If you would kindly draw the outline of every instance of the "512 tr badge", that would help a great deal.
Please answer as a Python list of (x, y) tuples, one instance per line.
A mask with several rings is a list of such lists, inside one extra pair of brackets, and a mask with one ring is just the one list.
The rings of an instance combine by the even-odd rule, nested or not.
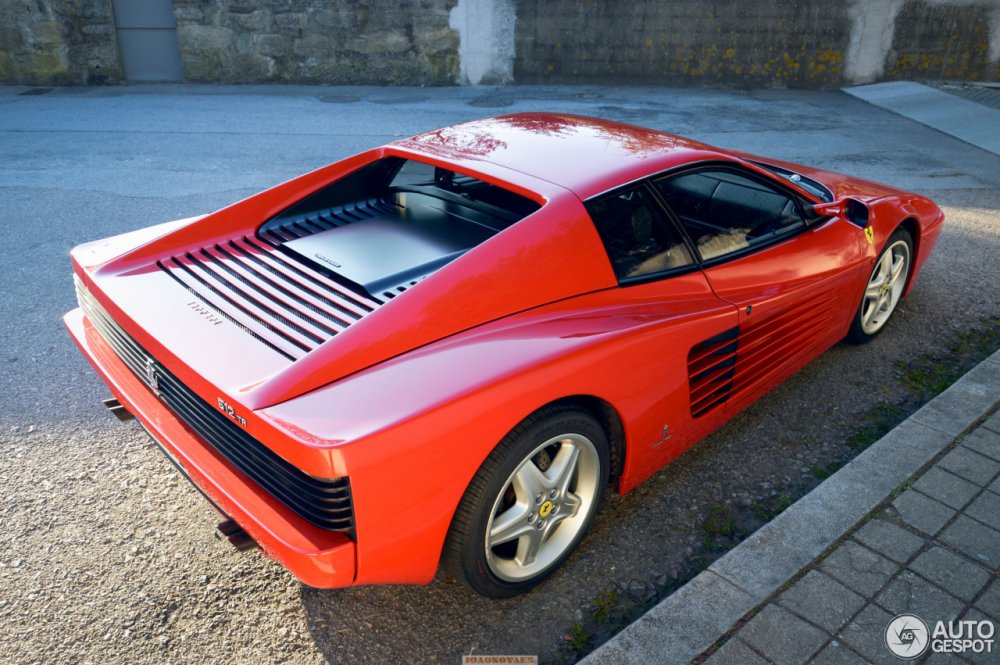
[(216, 399), (219, 409), (226, 414), (238, 424), (244, 428), (247, 426), (247, 422), (245, 418), (236, 413), (234, 408), (226, 402), (220, 397)]

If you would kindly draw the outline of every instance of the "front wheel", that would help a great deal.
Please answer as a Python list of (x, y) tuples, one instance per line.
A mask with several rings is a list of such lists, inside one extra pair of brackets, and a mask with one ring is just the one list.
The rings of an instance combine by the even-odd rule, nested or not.
[(588, 412), (572, 407), (551, 407), (543, 410), (525, 420), (507, 435), (483, 464), (467, 490), (454, 517), (446, 546), (446, 567), (450, 573), (482, 595), (497, 598), (508, 597), (528, 591), (552, 574), (577, 546), (602, 502), (609, 475), (609, 443), (603, 428)]
[(854, 343), (865, 343), (874, 338), (884, 327), (896, 309), (905, 287), (910, 273), (913, 241), (908, 231), (899, 228), (892, 234), (876, 263), (853, 321), (847, 338)]

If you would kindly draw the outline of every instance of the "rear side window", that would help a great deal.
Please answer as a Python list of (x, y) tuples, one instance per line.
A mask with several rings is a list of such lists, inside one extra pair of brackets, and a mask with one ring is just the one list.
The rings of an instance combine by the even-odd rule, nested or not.
[(780, 190), (748, 177), (726, 170), (706, 170), (660, 179), (654, 184), (695, 243), (702, 259), (709, 260), (770, 242), (804, 226), (804, 219), (795, 200)]
[(669, 225), (659, 214), (642, 186), (608, 195), (586, 205), (607, 251), (618, 279), (630, 278), (653, 274), (687, 266), (693, 263), (692, 256), (673, 226)]

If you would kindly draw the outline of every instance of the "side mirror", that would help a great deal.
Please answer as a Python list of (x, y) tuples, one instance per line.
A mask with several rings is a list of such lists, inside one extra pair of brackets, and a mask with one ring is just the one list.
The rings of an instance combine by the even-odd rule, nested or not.
[(830, 217), (841, 217), (862, 228), (867, 227), (870, 219), (870, 212), (867, 205), (858, 200), (850, 198), (846, 198), (831, 202), (803, 206), (807, 221), (811, 222)]

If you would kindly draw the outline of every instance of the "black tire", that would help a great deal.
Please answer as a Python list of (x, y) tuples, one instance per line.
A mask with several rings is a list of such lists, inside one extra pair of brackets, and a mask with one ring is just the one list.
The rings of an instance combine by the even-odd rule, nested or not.
[[(895, 312), (905, 290), (912, 269), (913, 251), (913, 240), (911, 234), (905, 228), (898, 228), (890, 237), (880, 252), (855, 314), (846, 341), (857, 344), (867, 343), (876, 337), (884, 328)], [(883, 259), (890, 252), (905, 252), (905, 263), (897, 283), (887, 284), (885, 295), (890, 296), (886, 307), (878, 308), (871, 319), (866, 316), (874, 305), (868, 295), (868, 288), (873, 286), (878, 276)]]
[[(446, 572), (478, 593), (491, 598), (505, 598), (527, 592), (549, 577), (575, 549), (586, 533), (605, 496), (610, 468), (610, 454), (607, 434), (597, 420), (587, 411), (568, 405), (557, 405), (543, 409), (524, 420), (505, 437), (483, 463), (467, 489), (452, 520), (444, 551), (444, 567)], [(567, 446), (579, 446), (577, 467), (569, 484), (570, 493), (578, 498), (593, 490), (593, 499), (582, 502), (572, 515), (568, 515), (570, 499), (559, 505), (562, 498), (539, 502), (539, 513), (531, 512), (527, 519), (528, 526), (533, 524), (532, 517), (545, 524), (538, 532), (550, 535), (539, 547), (553, 558), (539, 570), (545, 560), (540, 557), (527, 566), (521, 566), (509, 549), (514, 548), (520, 553), (521, 538), (514, 539), (487, 550), (487, 528), (494, 516), (520, 507), (520, 498), (515, 495), (513, 476), (526, 462), (545, 473), (544, 456), (555, 450), (557, 455)], [(514, 578), (504, 579), (500, 566), (509, 571), (516, 571)], [(551, 472), (557, 471), (557, 457), (550, 457)], [(537, 452), (542, 445), (555, 439), (560, 440)], [(552, 526), (542, 516), (551, 517)], [(559, 467), (569, 468), (568, 464), (559, 463)]]

